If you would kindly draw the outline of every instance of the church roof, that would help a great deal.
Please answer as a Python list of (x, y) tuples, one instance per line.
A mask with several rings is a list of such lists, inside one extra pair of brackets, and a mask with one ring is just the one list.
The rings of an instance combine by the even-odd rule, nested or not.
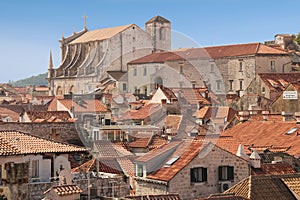
[(96, 30), (88, 31), (70, 43), (71, 44), (84, 43), (94, 41), (99, 41), (103, 40), (108, 39), (134, 25), (133, 24), (129, 24), (129, 25), (120, 26), (108, 28), (100, 29)]
[(156, 22), (166, 23), (170, 23), (170, 21), (160, 16), (156, 16), (152, 18), (145, 23), (146, 24)]

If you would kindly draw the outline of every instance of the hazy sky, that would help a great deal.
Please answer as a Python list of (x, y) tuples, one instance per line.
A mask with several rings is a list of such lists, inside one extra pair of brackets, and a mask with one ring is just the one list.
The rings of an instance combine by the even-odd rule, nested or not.
[(36, 75), (47, 71), (50, 50), (52, 50), (55, 68), (60, 64), (60, 50), (58, 41), (62, 35), (69, 36), (75, 31), (80, 31), (83, 27), (83, 15), (87, 14), (87, 28), (91, 30), (134, 23), (143, 28), (146, 21), (156, 15), (160, 15), (172, 21), (172, 28), (177, 34), (194, 42), (184, 42), (179, 45), (194, 46), (205, 46), (241, 43), (260, 42), (273, 39), (275, 34), (282, 33), (290, 33), (297, 34), (300, 30), (300, 17), (299, 10), (300, 2), (296, 0), (277, 1), (259, 0), (181, 0), (66, 0), (18, 0), (0, 0), (0, 70), (0, 82), (6, 82)]

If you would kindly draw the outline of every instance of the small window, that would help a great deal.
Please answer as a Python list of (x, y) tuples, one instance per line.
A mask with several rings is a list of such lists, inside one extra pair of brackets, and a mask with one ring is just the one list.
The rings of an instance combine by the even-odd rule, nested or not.
[(123, 92), (126, 92), (127, 91), (127, 87), (126, 83), (123, 83)]
[(221, 88), (221, 81), (219, 80), (216, 81), (217, 89), (218, 90), (222, 89)]
[(270, 63), (271, 69), (271, 71), (275, 71), (275, 61), (271, 61)]
[(213, 72), (214, 72), (214, 66), (215, 68), (214, 64), (211, 64), (210, 67), (210, 71)]
[(136, 172), (136, 176), (141, 177), (143, 177), (143, 165), (137, 164), (136, 167), (137, 167)]
[(183, 65), (180, 65), (180, 74), (183, 74)]
[(204, 182), (208, 181), (207, 180), (207, 168), (199, 167), (198, 168), (194, 168), (190, 169), (191, 183)]
[(135, 68), (134, 67), (133, 76), (137, 76), (137, 69)]
[(229, 180), (234, 180), (234, 167), (232, 166), (219, 166), (219, 179), (220, 181)]
[(146, 76), (147, 74), (147, 68), (145, 66), (143, 69), (143, 75)]
[(262, 87), (262, 93), (265, 93), (265, 87)]
[(233, 91), (233, 80), (229, 80), (229, 91)]
[(240, 90), (243, 90), (243, 80), (240, 80), (239, 85), (240, 83)]
[(241, 60), (239, 63), (239, 72), (243, 72), (243, 62)]

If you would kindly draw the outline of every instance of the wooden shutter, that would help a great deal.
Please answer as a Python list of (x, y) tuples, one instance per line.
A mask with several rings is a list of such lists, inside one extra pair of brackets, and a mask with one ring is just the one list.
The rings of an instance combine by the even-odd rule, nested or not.
[(207, 181), (207, 168), (202, 168), (202, 180), (203, 182)]
[(227, 180), (234, 180), (234, 167), (232, 166), (228, 166), (227, 169), (227, 176), (228, 174)]

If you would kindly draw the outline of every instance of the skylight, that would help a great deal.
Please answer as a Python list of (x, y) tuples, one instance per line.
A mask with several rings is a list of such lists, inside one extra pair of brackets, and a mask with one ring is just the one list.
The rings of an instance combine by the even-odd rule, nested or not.
[(291, 129), (287, 132), (286, 133), (287, 135), (291, 135), (292, 134), (299, 129), (297, 128), (293, 128)]
[(165, 167), (169, 167), (175, 162), (179, 159), (179, 156), (174, 156), (176, 157), (173, 157), (169, 160), (166, 162)]

